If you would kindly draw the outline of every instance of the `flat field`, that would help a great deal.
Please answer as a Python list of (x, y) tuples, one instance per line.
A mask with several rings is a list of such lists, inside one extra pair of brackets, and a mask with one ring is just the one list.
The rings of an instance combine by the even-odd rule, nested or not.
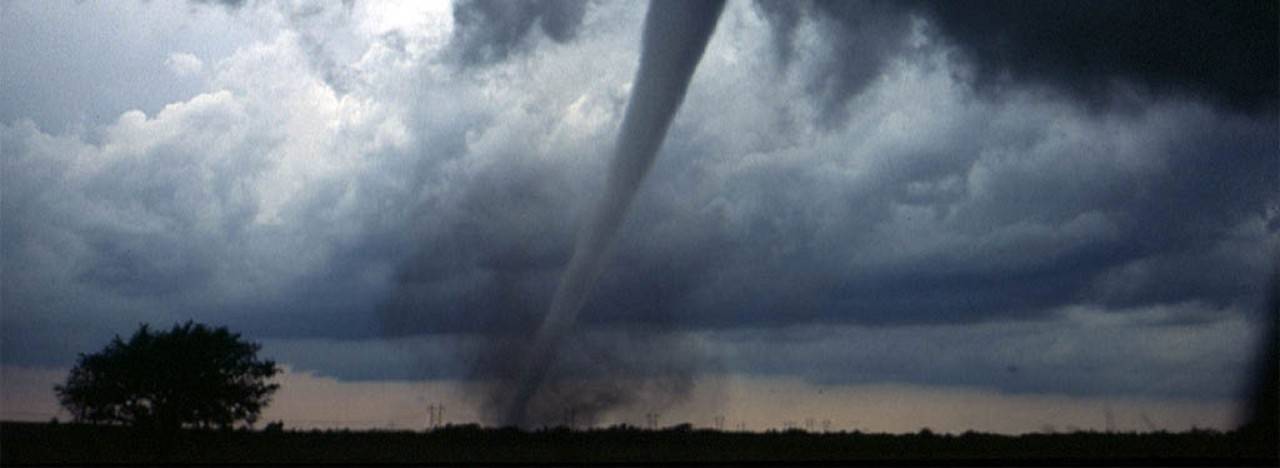
[(1177, 433), (1110, 433), (1088, 432), (1010, 436), (975, 433), (951, 435), (922, 432), (913, 434), (811, 433), (800, 431), (749, 433), (711, 431), (680, 426), (659, 430), (643, 430), (631, 427), (571, 431), (563, 428), (529, 431), (453, 426), (428, 432), (396, 431), (208, 431), (188, 430), (165, 434), (147, 433), (120, 426), (4, 422), (0, 424), (0, 463), (4, 465), (113, 463), (140, 464), (204, 463), (269, 463), (559, 464), (742, 463), (786, 464), (829, 463), (873, 465), (1166, 465), (1277, 466), (1276, 446), (1236, 432), (1196, 431)]

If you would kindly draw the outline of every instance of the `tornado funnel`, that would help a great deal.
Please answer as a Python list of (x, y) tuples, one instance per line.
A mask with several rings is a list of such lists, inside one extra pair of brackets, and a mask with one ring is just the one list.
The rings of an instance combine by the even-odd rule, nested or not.
[(604, 195), (578, 234), (573, 255), (561, 279), (548, 312), (521, 367), (521, 372), (504, 411), (504, 424), (525, 425), (527, 406), (540, 387), (547, 371), (555, 360), (558, 349), (588, 298), (597, 279), (605, 267), (611, 247), (637, 189), (654, 162), (674, 115), (682, 103), (693, 74), (701, 58), (723, 8), (723, 1), (677, 0), (654, 0), (650, 4), (644, 23), (640, 64), (615, 146)]

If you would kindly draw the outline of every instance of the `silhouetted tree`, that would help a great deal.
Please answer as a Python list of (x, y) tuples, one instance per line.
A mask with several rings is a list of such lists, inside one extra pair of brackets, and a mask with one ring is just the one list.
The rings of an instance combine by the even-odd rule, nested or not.
[(226, 428), (240, 421), (252, 424), (280, 385), (267, 382), (280, 371), (272, 360), (258, 360), (259, 344), (244, 341), (224, 327), (213, 328), (188, 321), (165, 332), (153, 332), (143, 324), (126, 343), (118, 336), (101, 352), (87, 355), (82, 353), (64, 385), (54, 387), (60, 401), (78, 421), (97, 423), (118, 423), (153, 429), (172, 430), (185, 426)]

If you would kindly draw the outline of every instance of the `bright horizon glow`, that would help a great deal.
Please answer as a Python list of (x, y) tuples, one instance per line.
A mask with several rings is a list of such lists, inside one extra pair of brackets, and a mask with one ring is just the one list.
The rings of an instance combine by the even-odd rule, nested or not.
[[(1111, 412), (1114, 432), (1183, 431), (1195, 428), (1225, 431), (1236, 428), (1238, 401), (1100, 397), (1077, 397), (1049, 394), (1007, 394), (974, 388), (887, 384), (861, 385), (818, 385), (790, 378), (727, 376), (700, 378), (690, 399), (659, 411), (643, 405), (621, 408), (604, 415), (592, 425), (580, 420), (577, 429), (600, 428), (621, 424), (645, 428), (645, 413), (660, 412), (659, 428), (687, 422), (698, 428), (714, 428), (716, 416), (725, 416), (724, 430), (739, 430), (740, 424), (752, 432), (787, 429), (787, 424), (802, 430), (810, 420), (816, 433), (827, 420), (831, 432), (912, 433), (927, 428), (934, 432), (958, 434), (969, 431), (1009, 434), (1107, 430), (1107, 411)], [(388, 381), (343, 381), (286, 368), (274, 381), (283, 386), (258, 420), (257, 427), (279, 420), (289, 429), (426, 430), (428, 423), (427, 406), (444, 404), (447, 424), (481, 424), (472, 384), (453, 380)], [(55, 417), (66, 423), (70, 415), (59, 409), (51, 388), (65, 379), (66, 369), (1, 366), (0, 370), (7, 387), (0, 404), (0, 420), (46, 422)]]

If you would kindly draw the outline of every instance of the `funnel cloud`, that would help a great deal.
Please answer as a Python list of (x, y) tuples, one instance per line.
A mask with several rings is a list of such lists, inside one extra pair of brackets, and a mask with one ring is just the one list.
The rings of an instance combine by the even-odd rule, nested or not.
[(656, 1), (651, 4), (646, 17), (642, 40), (642, 54), (632, 93), (617, 141), (605, 193), (586, 226), (580, 231), (575, 250), (553, 298), (550, 309), (539, 329), (504, 417), (506, 424), (524, 424), (526, 405), (539, 388), (561, 342), (570, 329), (604, 267), (610, 247), (640, 184), (652, 165), (674, 115), (678, 109), (723, 8), (723, 2)]

